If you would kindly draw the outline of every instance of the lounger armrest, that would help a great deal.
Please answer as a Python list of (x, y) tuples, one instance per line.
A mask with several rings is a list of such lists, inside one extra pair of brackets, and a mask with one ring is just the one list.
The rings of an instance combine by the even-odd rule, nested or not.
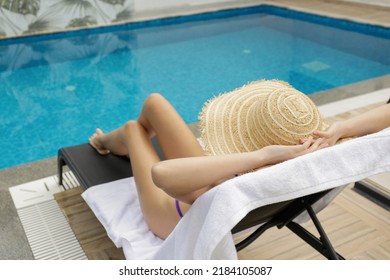
[(89, 187), (121, 179), (132, 176), (131, 164), (127, 157), (116, 156), (111, 154), (103, 156), (98, 153), (88, 143), (75, 146), (62, 148), (58, 152), (58, 165), (64, 164), (67, 165), (79, 181), (84, 190), (89, 188)]

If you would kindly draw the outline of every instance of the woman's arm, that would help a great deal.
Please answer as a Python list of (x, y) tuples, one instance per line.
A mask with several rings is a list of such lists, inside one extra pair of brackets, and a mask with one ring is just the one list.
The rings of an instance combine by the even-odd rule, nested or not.
[(318, 137), (324, 138), (329, 145), (333, 145), (340, 139), (349, 137), (360, 136), (372, 133), (377, 132), (385, 128), (390, 126), (390, 104), (386, 104), (366, 112), (357, 116), (344, 121), (338, 121), (334, 123), (325, 131), (315, 131), (313, 134)]
[(219, 183), (232, 177), (236, 174), (242, 173), (268, 165), (273, 164), (289, 159), (320, 149), (327, 145), (322, 143), (322, 139), (318, 139), (313, 142), (311, 138), (301, 145), (289, 146), (269, 146), (253, 152), (240, 153), (218, 156), (210, 156), (183, 158), (168, 160), (160, 162), (153, 166), (152, 171), (152, 177), (155, 184), (167, 193), (172, 196), (186, 202), (191, 203), (201, 194), (213, 187)]

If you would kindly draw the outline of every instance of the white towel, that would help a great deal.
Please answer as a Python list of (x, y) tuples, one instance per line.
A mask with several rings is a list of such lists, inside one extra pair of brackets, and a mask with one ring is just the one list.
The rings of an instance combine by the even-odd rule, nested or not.
[(288, 200), (354, 182), (379, 173), (390, 171), (390, 128), (380, 132), (362, 137), (254, 172), (231, 179), (216, 187), (198, 198), (167, 239), (163, 241), (157, 238), (147, 230), (146, 226), (141, 217), (133, 179), (127, 179), (91, 188), (84, 192), (83, 196), (107, 230), (108, 234), (118, 247), (123, 247), (126, 257), (130, 259), (236, 259), (237, 255), (234, 245), (231, 230), (247, 213), (256, 208), (265, 205)]
[(143, 218), (133, 177), (132, 177), (92, 187), (83, 192), (82, 196), (106, 230), (108, 236), (118, 248), (123, 248), (126, 259), (150, 259), (162, 244), (163, 240), (154, 235), (149, 229)]

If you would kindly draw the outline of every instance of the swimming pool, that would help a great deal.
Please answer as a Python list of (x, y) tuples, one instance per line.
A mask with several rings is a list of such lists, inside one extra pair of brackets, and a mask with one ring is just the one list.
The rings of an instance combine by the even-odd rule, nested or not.
[(137, 116), (143, 101), (150, 92), (161, 92), (176, 107), (187, 123), (195, 122), (203, 103), (213, 95), (233, 89), (253, 80), (262, 79), (283, 79), (307, 94), (384, 75), (390, 73), (390, 30), (383, 28), (377, 28), (305, 14), (268, 6), (261, 6), (222, 12), (146, 22), (92, 30), (0, 41), (0, 109), (1, 138), (0, 143), (0, 169), (56, 155), (58, 148), (85, 142), (97, 126), (108, 131)]

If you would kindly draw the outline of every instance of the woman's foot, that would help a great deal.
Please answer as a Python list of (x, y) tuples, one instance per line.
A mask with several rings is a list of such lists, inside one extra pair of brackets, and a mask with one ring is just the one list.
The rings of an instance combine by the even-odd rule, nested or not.
[(100, 139), (104, 134), (101, 129), (97, 128), (95, 132), (89, 139), (89, 144), (94, 148), (95, 148), (98, 153), (102, 155), (106, 155), (110, 153), (110, 150), (106, 149)]

